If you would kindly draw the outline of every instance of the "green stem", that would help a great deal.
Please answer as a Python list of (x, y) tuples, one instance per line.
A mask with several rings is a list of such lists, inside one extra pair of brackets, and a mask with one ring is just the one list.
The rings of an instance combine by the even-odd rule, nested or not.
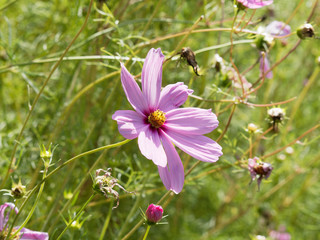
[(113, 200), (112, 202), (111, 200), (108, 213), (107, 217), (103, 226), (103, 228), (100, 235), (99, 240), (103, 240), (107, 229), (110, 221), (112, 209), (113, 204)]
[(91, 11), (92, 3), (93, 5), (93, 0), (91, 0), (89, 6), (87, 15), (83, 24), (80, 29), (76, 35), (72, 40), (61, 56), (58, 62), (54, 65), (52, 69), (35, 98), (26, 118), (23, 124), (19, 134), (15, 142), (12, 153), (10, 162), (5, 176), (0, 187), (1, 190), (4, 186), (10, 174), (10, 173), (17, 148), (25, 128), (37, 103), (47, 84), (51, 78), (51, 77), (62, 61), (62, 60), (69, 50), (72, 45), (76, 40), (80, 34), (84, 29), (87, 23)]
[(93, 193), (83, 206), (81, 208), (78, 212), (76, 216), (70, 221), (69, 222), (68, 224), (58, 237), (57, 240), (61, 239), (62, 236), (71, 225), (79, 216), (88, 204), (94, 197), (96, 194), (97, 193)]
[(129, 139), (124, 140), (124, 141), (113, 144), (108, 145), (98, 148), (94, 149), (78, 155), (68, 160), (64, 163), (55, 169), (46, 176), (32, 189), (23, 203), (20, 208), (20, 210), (16, 216), (13, 222), (12, 227), (18, 217), (22, 211), (21, 211), (25, 206), (28, 201), (31, 197), (42, 184), (50, 177), (55, 173), (68, 164), (81, 157), (94, 153), (99, 151), (113, 148), (121, 146), (130, 141), (132, 141)]
[(44, 179), (43, 179), (41, 183), (45, 181), (48, 178), (65, 166), (77, 159), (85, 156), (88, 155), (104, 150), (121, 146), (132, 140), (129, 139), (127, 139), (123, 141), (118, 143), (108, 145), (98, 148), (91, 150), (88, 151), (80, 154), (70, 159), (65, 162), (48, 174), (48, 176)]
[[(14, 234), (11, 237), (10, 234), (18, 217), (18, 213), (15, 217), (11, 226), (9, 230), (9, 232), (8, 237), (9, 235), (11, 239), (15, 239), (14, 238), (24, 227), (29, 221), (32, 216), (37, 205), (42, 194), (44, 187), (45, 183), (43, 182), (40, 187), (38, 194), (32, 208), (29, 213), (27, 217), (21, 225), (18, 230), (16, 230)], [(43, 181), (46, 177), (47, 172), (47, 168), (46, 167), (43, 171), (43, 179), (42, 177)], [(23, 207), (21, 207), (19, 213), (21, 212)], [(22, 205), (25, 206), (25, 205), (26, 204)], [(29, 199), (29, 196), (28, 197)]]
[(144, 240), (146, 240), (150, 229), (151, 227), (152, 226), (148, 225), (144, 236), (143, 239)]

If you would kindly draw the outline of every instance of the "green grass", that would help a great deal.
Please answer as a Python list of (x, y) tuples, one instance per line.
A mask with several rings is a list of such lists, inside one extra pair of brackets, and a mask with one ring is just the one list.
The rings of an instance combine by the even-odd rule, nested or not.
[[(67, 53), (66, 57), (77, 57), (61, 61), (44, 88), (19, 139), (18, 138), (30, 108), (53, 68), (84, 23), (90, 1), (68, 1), (64, 0), (46, 1), (16, 1), (4, 8), (9, 1), (0, 0), (0, 182), (4, 189), (10, 189), (12, 181), (20, 180), (30, 190), (41, 182), (43, 163), (39, 155), (41, 143), (48, 147), (51, 142), (55, 149), (49, 173), (71, 158), (87, 151), (124, 140), (111, 117), (116, 110), (132, 109), (127, 100), (121, 85), (119, 72), (120, 66), (119, 59), (101, 59), (97, 56), (131, 57), (144, 59), (150, 48), (161, 48), (167, 59), (173, 54), (183, 39), (182, 47), (188, 46), (194, 51), (230, 42), (230, 31), (221, 31), (196, 32), (202, 29), (231, 28), (234, 15), (231, 1), (225, 1), (224, 7), (219, 0), (189, 1), (161, 1), (157, 7), (157, 1), (94, 1), (87, 24)], [(190, 97), (183, 107), (211, 108), (218, 116), (220, 124), (218, 129), (207, 135), (216, 141), (225, 129), (225, 134), (219, 143), (223, 148), (224, 155), (214, 164), (201, 162), (186, 178), (183, 190), (179, 195), (169, 194), (163, 203), (166, 225), (152, 226), (147, 239), (247, 239), (256, 235), (268, 235), (269, 231), (284, 225), (293, 239), (320, 239), (319, 217), (317, 213), (320, 205), (319, 164), (319, 126), (320, 114), (319, 93), (320, 39), (304, 39), (295, 50), (273, 70), (273, 79), (265, 79), (263, 86), (246, 98), (247, 102), (255, 104), (267, 104), (281, 102), (296, 97), (295, 100), (280, 105), (286, 112), (286, 118), (279, 126), (279, 133), (270, 132), (263, 136), (259, 133), (253, 136), (253, 141), (258, 143), (253, 149), (252, 156), (267, 157), (263, 161), (271, 163), (274, 169), (269, 179), (262, 181), (261, 188), (258, 192), (256, 181), (249, 185), (251, 179), (247, 166), (249, 142), (249, 134), (245, 130), (249, 123), (255, 123), (264, 132), (271, 126), (266, 111), (272, 107), (262, 106), (253, 107), (242, 103), (237, 104), (230, 125), (226, 128), (234, 101), (242, 96), (242, 90), (230, 86), (230, 81), (226, 84), (214, 68), (214, 56), (217, 52), (226, 61), (230, 63), (230, 45), (196, 54), (201, 76), (197, 77), (185, 62), (174, 59), (166, 63), (163, 69), (163, 86), (177, 82), (183, 82), (194, 90), (195, 97)], [(56, 239), (73, 217), (93, 193), (91, 176), (100, 168), (112, 168), (112, 174), (126, 190), (136, 192), (129, 195), (115, 186), (120, 195), (120, 206), (110, 212), (117, 200), (99, 195), (95, 196), (85, 209), (79, 220), (85, 222), (78, 228), (71, 226), (60, 239), (99, 239), (109, 213), (110, 219), (103, 239), (121, 239), (142, 219), (139, 208), (145, 211), (150, 203), (156, 203), (167, 192), (162, 183), (155, 165), (140, 153), (136, 139), (122, 146), (86, 155), (68, 164), (45, 181), (44, 189), (32, 217), (26, 226), (33, 230), (49, 232), (50, 239)], [(308, 19), (316, 1), (276, 1), (272, 6), (257, 9), (250, 24), (244, 29), (256, 31), (259, 26), (265, 26), (274, 20), (288, 22), (293, 32)], [(258, 61), (259, 52), (252, 44), (246, 42), (233, 46), (232, 59), (241, 73)], [(271, 64), (275, 64), (293, 48), (299, 38), (294, 34), (281, 41), (277, 40), (268, 55)], [(122, 60), (133, 75), (139, 80), (143, 62)], [(15, 225), (21, 225), (35, 202), (38, 188), (25, 206)], [(315, 128), (297, 142), (291, 145), (294, 153), (288, 153), (284, 150), (276, 154), (268, 155), (292, 142), (314, 126)], [(245, 76), (252, 85), (259, 79), (259, 66), (255, 65)], [(186, 172), (197, 160), (178, 150)], [(319, 5), (310, 20), (317, 34), (320, 30)], [(251, 39), (252, 35), (245, 33), (233, 33), (233, 42)], [(142, 239), (146, 226), (140, 226), (129, 239)], [(188, 35), (188, 31), (202, 14), (204, 18), (195, 27), (195, 32)], [(2, 194), (0, 203), (13, 202), (13, 198)], [(8, 179), (3, 183), (12, 159), (13, 161)], [(249, 9), (244, 19), (248, 21), (253, 11)], [(19, 209), (24, 199), (15, 201)], [(67, 193), (74, 193), (69, 203)], [(266, 21), (260, 22), (262, 16), (266, 17)], [(243, 16), (240, 11), (238, 21)], [(222, 102), (223, 98), (232, 102)], [(177, 37), (173, 35), (186, 32)]]

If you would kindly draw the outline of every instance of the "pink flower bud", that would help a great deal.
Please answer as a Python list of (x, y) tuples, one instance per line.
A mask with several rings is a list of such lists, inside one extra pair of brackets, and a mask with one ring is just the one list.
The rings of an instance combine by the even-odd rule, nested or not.
[(162, 207), (158, 205), (150, 204), (146, 211), (146, 216), (148, 225), (149, 224), (155, 224), (161, 220), (163, 215), (163, 209)]

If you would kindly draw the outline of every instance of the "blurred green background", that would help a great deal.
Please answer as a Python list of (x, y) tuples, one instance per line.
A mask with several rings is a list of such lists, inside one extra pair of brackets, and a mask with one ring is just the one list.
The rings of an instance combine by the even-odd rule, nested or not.
[[(230, 42), (230, 31), (199, 32), (176, 37), (172, 35), (189, 30), (200, 16), (204, 16), (195, 29), (231, 28), (234, 13), (233, 2), (216, 0), (192, 1), (169, 1), (110, 0), (94, 2), (87, 25), (69, 51), (66, 57), (75, 57), (62, 62), (49, 81), (35, 108), (19, 142), (11, 177), (16, 182), (20, 179), (30, 190), (41, 178), (42, 161), (39, 156), (39, 144), (56, 146), (51, 170), (72, 157), (88, 150), (123, 140), (111, 116), (117, 110), (131, 109), (121, 86), (119, 71), (120, 67), (119, 60), (102, 59), (98, 56), (114, 56), (144, 58), (151, 47), (161, 48), (166, 57), (170, 57), (182, 39), (187, 36), (183, 45), (195, 51)], [(148, 239), (247, 239), (258, 234), (268, 236), (269, 231), (284, 226), (294, 239), (320, 239), (319, 129), (314, 130), (292, 146), (293, 152), (284, 150), (265, 159), (275, 168), (269, 179), (263, 181), (259, 192), (255, 181), (249, 186), (251, 178), (246, 164), (249, 135), (245, 130), (249, 123), (254, 123), (265, 132), (269, 127), (267, 107), (254, 107), (243, 104), (238, 104), (226, 135), (219, 143), (223, 148), (224, 154), (216, 164), (201, 162), (186, 179), (183, 191), (178, 195), (169, 196), (164, 203), (167, 224), (152, 227)], [(41, 1), (0, 1), (0, 169), (2, 181), (7, 171), (15, 142), (32, 103), (53, 66), (81, 27), (88, 11), (89, 1), (69, 1), (63, 0)], [(71, 219), (93, 192), (91, 176), (97, 168), (113, 168), (112, 173), (128, 191), (135, 191), (135, 195), (126, 193), (115, 187), (120, 195), (120, 206), (109, 212), (115, 202), (97, 195), (86, 209), (79, 221), (85, 220), (81, 228), (74, 226), (65, 233), (63, 239), (98, 239), (109, 213), (111, 217), (104, 239), (122, 239), (141, 218), (139, 207), (144, 211), (150, 203), (156, 203), (166, 192), (155, 166), (140, 153), (136, 139), (120, 148), (98, 153), (76, 160), (47, 181), (34, 215), (27, 227), (34, 230), (49, 231), (50, 239), (55, 239), (65, 227), (65, 222)], [(270, 132), (263, 137), (253, 151), (253, 156), (263, 156), (285, 146), (319, 123), (320, 115), (319, 90), (320, 40), (312, 38), (304, 40), (273, 72), (274, 77), (266, 80), (259, 90), (247, 98), (248, 102), (259, 104), (277, 103), (297, 96), (294, 101), (281, 105), (286, 111), (286, 119), (279, 127), (279, 133)], [(166, 64), (163, 71), (163, 86), (177, 82), (183, 82), (194, 90), (194, 95), (210, 100), (235, 99), (241, 95), (241, 90), (225, 85), (214, 67), (214, 56), (217, 52), (229, 63), (230, 46), (196, 53), (201, 76), (196, 76), (187, 64), (174, 59)], [(275, 0), (274, 4), (255, 11), (248, 9), (240, 28), (254, 14), (250, 23), (245, 28), (254, 31), (260, 26), (265, 26), (274, 20), (288, 22), (293, 32), (302, 24), (306, 22), (317, 0), (285, 1)], [(230, 102), (209, 102), (190, 97), (184, 106), (211, 108), (217, 114), (220, 123), (219, 128), (207, 136), (217, 139), (226, 126), (230, 115)], [(241, 73), (257, 62), (260, 53), (250, 42), (233, 46), (233, 60)], [(284, 40), (277, 40), (268, 55), (272, 65), (288, 53), (300, 39), (294, 34)], [(143, 61), (127, 61), (127, 68), (134, 75), (140, 75)], [(257, 64), (244, 76), (253, 84), (259, 79), (259, 68)], [(186, 171), (197, 161), (178, 150)], [(319, 5), (311, 18), (316, 34), (320, 26)], [(233, 34), (233, 41), (246, 40), (253, 38), (249, 33)], [(128, 239), (141, 239), (145, 229), (143, 225)], [(21, 223), (33, 205), (31, 200), (17, 222)], [(1, 203), (13, 201), (10, 197), (1, 195)], [(6, 182), (5, 189), (11, 188), (11, 178)], [(61, 211), (74, 192), (69, 205)], [(253, 137), (253, 142), (259, 138), (258, 134)], [(244, 15), (240, 11), (238, 21)]]

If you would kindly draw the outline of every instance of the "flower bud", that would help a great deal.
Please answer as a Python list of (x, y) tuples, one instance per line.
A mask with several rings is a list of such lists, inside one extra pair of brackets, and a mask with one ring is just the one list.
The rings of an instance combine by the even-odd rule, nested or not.
[(147, 224), (151, 225), (155, 224), (161, 220), (163, 215), (163, 208), (159, 205), (150, 204), (146, 211), (145, 216), (146, 214)]
[(47, 151), (44, 145), (42, 144), (40, 148), (40, 157), (44, 159), (50, 159), (52, 156), (51, 147), (52, 145), (50, 144), (49, 148)]
[(304, 40), (306, 38), (311, 38), (315, 36), (314, 30), (313, 26), (309, 23), (306, 23), (302, 25), (297, 29), (297, 34), (300, 39)]
[(260, 132), (260, 131), (256, 125), (252, 123), (250, 123), (249, 125), (248, 123), (247, 131), (251, 134), (257, 133)]

